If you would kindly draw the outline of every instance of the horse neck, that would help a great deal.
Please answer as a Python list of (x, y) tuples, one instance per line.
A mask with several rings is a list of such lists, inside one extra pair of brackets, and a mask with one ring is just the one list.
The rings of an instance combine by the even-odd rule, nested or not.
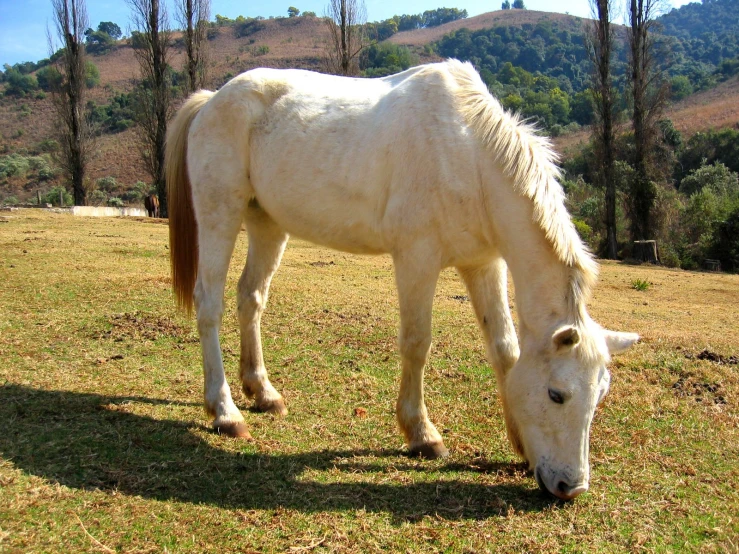
[(574, 325), (581, 322), (587, 316), (582, 296), (576, 289), (576, 279), (579, 270), (568, 265), (557, 256), (553, 246), (546, 238), (540, 227), (532, 221), (529, 212), (524, 211), (514, 218), (504, 218), (497, 226), (504, 234), (506, 240), (501, 240), (501, 248), (511, 273), (515, 289), (515, 299), (520, 325), (520, 334), (523, 341), (530, 337), (548, 339), (556, 328), (564, 324)]
[(529, 249), (527, 256), (517, 256), (507, 261), (514, 281), (516, 305), (520, 323), (522, 340), (529, 335), (546, 339), (558, 327), (564, 324), (576, 324), (580, 320), (583, 308), (573, 298), (574, 292), (572, 282), (573, 270), (557, 259), (551, 249), (536, 253)]

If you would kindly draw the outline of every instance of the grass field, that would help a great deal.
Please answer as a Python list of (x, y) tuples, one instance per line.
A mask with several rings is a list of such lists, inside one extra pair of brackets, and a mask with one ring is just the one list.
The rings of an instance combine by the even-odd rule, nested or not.
[(236, 402), (245, 412), (254, 442), (232, 441), (211, 432), (202, 408), (202, 373), (194, 322), (175, 312), (169, 288), (167, 226), (150, 220), (78, 218), (29, 210), (0, 214), (0, 552), (41, 552), (718, 552), (739, 551), (739, 276), (683, 272), (643, 266), (604, 263), (590, 313), (608, 327), (641, 333), (643, 341), (612, 364), (612, 391), (596, 416), (591, 439), (591, 490), (570, 504), (544, 496), (508, 446), (495, 382), (462, 285), (452, 270), (443, 273), (436, 293), (433, 346), (426, 387), (430, 413), (452, 453), (448, 459), (430, 462), (407, 458), (392, 413), (400, 375), (395, 342), (398, 316), (390, 259), (350, 256), (292, 240), (274, 282), (263, 326), (265, 357), (274, 384), (285, 397), (291, 414), (282, 419), (251, 412), (237, 385), (238, 343), (234, 287), (245, 255), (246, 235), (240, 235), (229, 284), (222, 342)]

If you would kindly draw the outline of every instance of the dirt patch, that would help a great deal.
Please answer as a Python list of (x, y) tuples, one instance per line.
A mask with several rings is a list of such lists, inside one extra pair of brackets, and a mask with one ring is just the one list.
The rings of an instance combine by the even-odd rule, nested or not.
[(102, 339), (108, 339), (118, 342), (129, 340), (148, 340), (152, 341), (162, 338), (174, 338), (181, 342), (197, 342), (197, 338), (188, 330), (180, 326), (167, 317), (160, 317), (137, 311), (132, 313), (115, 314), (109, 317), (106, 322), (112, 327), (98, 334), (93, 338)]
[(685, 354), (686, 358), (690, 359), (707, 360), (718, 364), (729, 365), (735, 365), (739, 364), (739, 357), (735, 355), (727, 357), (717, 353), (710, 351), (706, 349), (696, 355), (689, 353)]
[(331, 266), (335, 265), (334, 261), (326, 262), (320, 261), (316, 261), (314, 262), (310, 262), (309, 265), (316, 267), (322, 267)]
[(716, 382), (703, 382), (695, 380), (692, 375), (686, 375), (679, 378), (672, 386), (673, 391), (678, 398), (694, 398), (696, 402), (703, 402), (707, 404), (727, 404), (721, 384)]

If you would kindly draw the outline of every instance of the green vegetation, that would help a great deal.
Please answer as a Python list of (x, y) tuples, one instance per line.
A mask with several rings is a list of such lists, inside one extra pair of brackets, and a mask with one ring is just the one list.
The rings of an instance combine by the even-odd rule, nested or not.
[(135, 114), (134, 109), (134, 97), (133, 93), (118, 93), (111, 99), (110, 103), (104, 106), (98, 106), (92, 100), (88, 104), (88, 109), (90, 112), (92, 122), (97, 125), (100, 132), (115, 133), (123, 131), (134, 125)]
[(635, 279), (631, 281), (632, 288), (638, 291), (645, 291), (649, 288), (650, 284), (648, 281), (638, 278), (640, 279)]
[(396, 15), (386, 20), (366, 24), (366, 29), (370, 37), (378, 41), (383, 41), (398, 32), (425, 28), (434, 27), (453, 21), (467, 18), (468, 14), (466, 10), (460, 10), (456, 8), (440, 8), (433, 10), (428, 10), (420, 14), (408, 15)]
[(54, 206), (72, 206), (74, 203), (74, 199), (72, 195), (65, 187), (58, 185), (51, 188), (46, 194), (42, 196), (42, 202), (50, 204)]
[(418, 57), (412, 53), (407, 47), (385, 42), (381, 43), (373, 43), (361, 53), (360, 66), (362, 70), (362, 75), (366, 77), (380, 77), (393, 74), (404, 70), (418, 63)]
[[(705, 259), (719, 259), (724, 270), (739, 271), (739, 240), (734, 232), (739, 214), (739, 176), (736, 171), (739, 148), (739, 130), (726, 129), (722, 131), (696, 134), (685, 144), (670, 122), (666, 121), (661, 124), (663, 138), (655, 157), (663, 180), (656, 186), (657, 194), (655, 216), (656, 235), (662, 260), (666, 265), (688, 269), (703, 268)], [(592, 185), (594, 174), (592, 146), (587, 146), (577, 155), (571, 157), (563, 163), (567, 178), (564, 182), (570, 211), (574, 217), (586, 223), (592, 230), (590, 237), (582, 236), (596, 252), (602, 247), (605, 233), (602, 191)], [(631, 138), (628, 133), (619, 138), (617, 146), (622, 161), (616, 164), (617, 193), (620, 199), (617, 203), (618, 239), (624, 256), (630, 251), (625, 231), (630, 216), (625, 200), (628, 179), (633, 170), (630, 164)]]
[(39, 156), (26, 156), (16, 153), (4, 156), (0, 156), (0, 184), (6, 184), (10, 178), (23, 179), (28, 183), (40, 183), (48, 181), (55, 177), (56, 171), (48, 154), (43, 154)]

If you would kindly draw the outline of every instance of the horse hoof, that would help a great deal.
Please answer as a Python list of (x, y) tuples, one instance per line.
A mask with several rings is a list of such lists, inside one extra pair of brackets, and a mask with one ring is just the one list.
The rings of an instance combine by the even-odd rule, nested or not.
[(244, 422), (229, 422), (216, 425), (214, 425), (214, 429), (220, 434), (233, 438), (238, 438), (246, 440), (253, 440)]
[(442, 458), (446, 458), (449, 454), (448, 449), (444, 446), (443, 442), (435, 442), (433, 443), (423, 444), (410, 448), (410, 455), (414, 457), (420, 457), (431, 460)]
[(280, 398), (275, 400), (266, 400), (257, 404), (256, 407), (259, 411), (277, 416), (283, 416), (287, 415), (288, 411), (285, 404), (284, 399)]

